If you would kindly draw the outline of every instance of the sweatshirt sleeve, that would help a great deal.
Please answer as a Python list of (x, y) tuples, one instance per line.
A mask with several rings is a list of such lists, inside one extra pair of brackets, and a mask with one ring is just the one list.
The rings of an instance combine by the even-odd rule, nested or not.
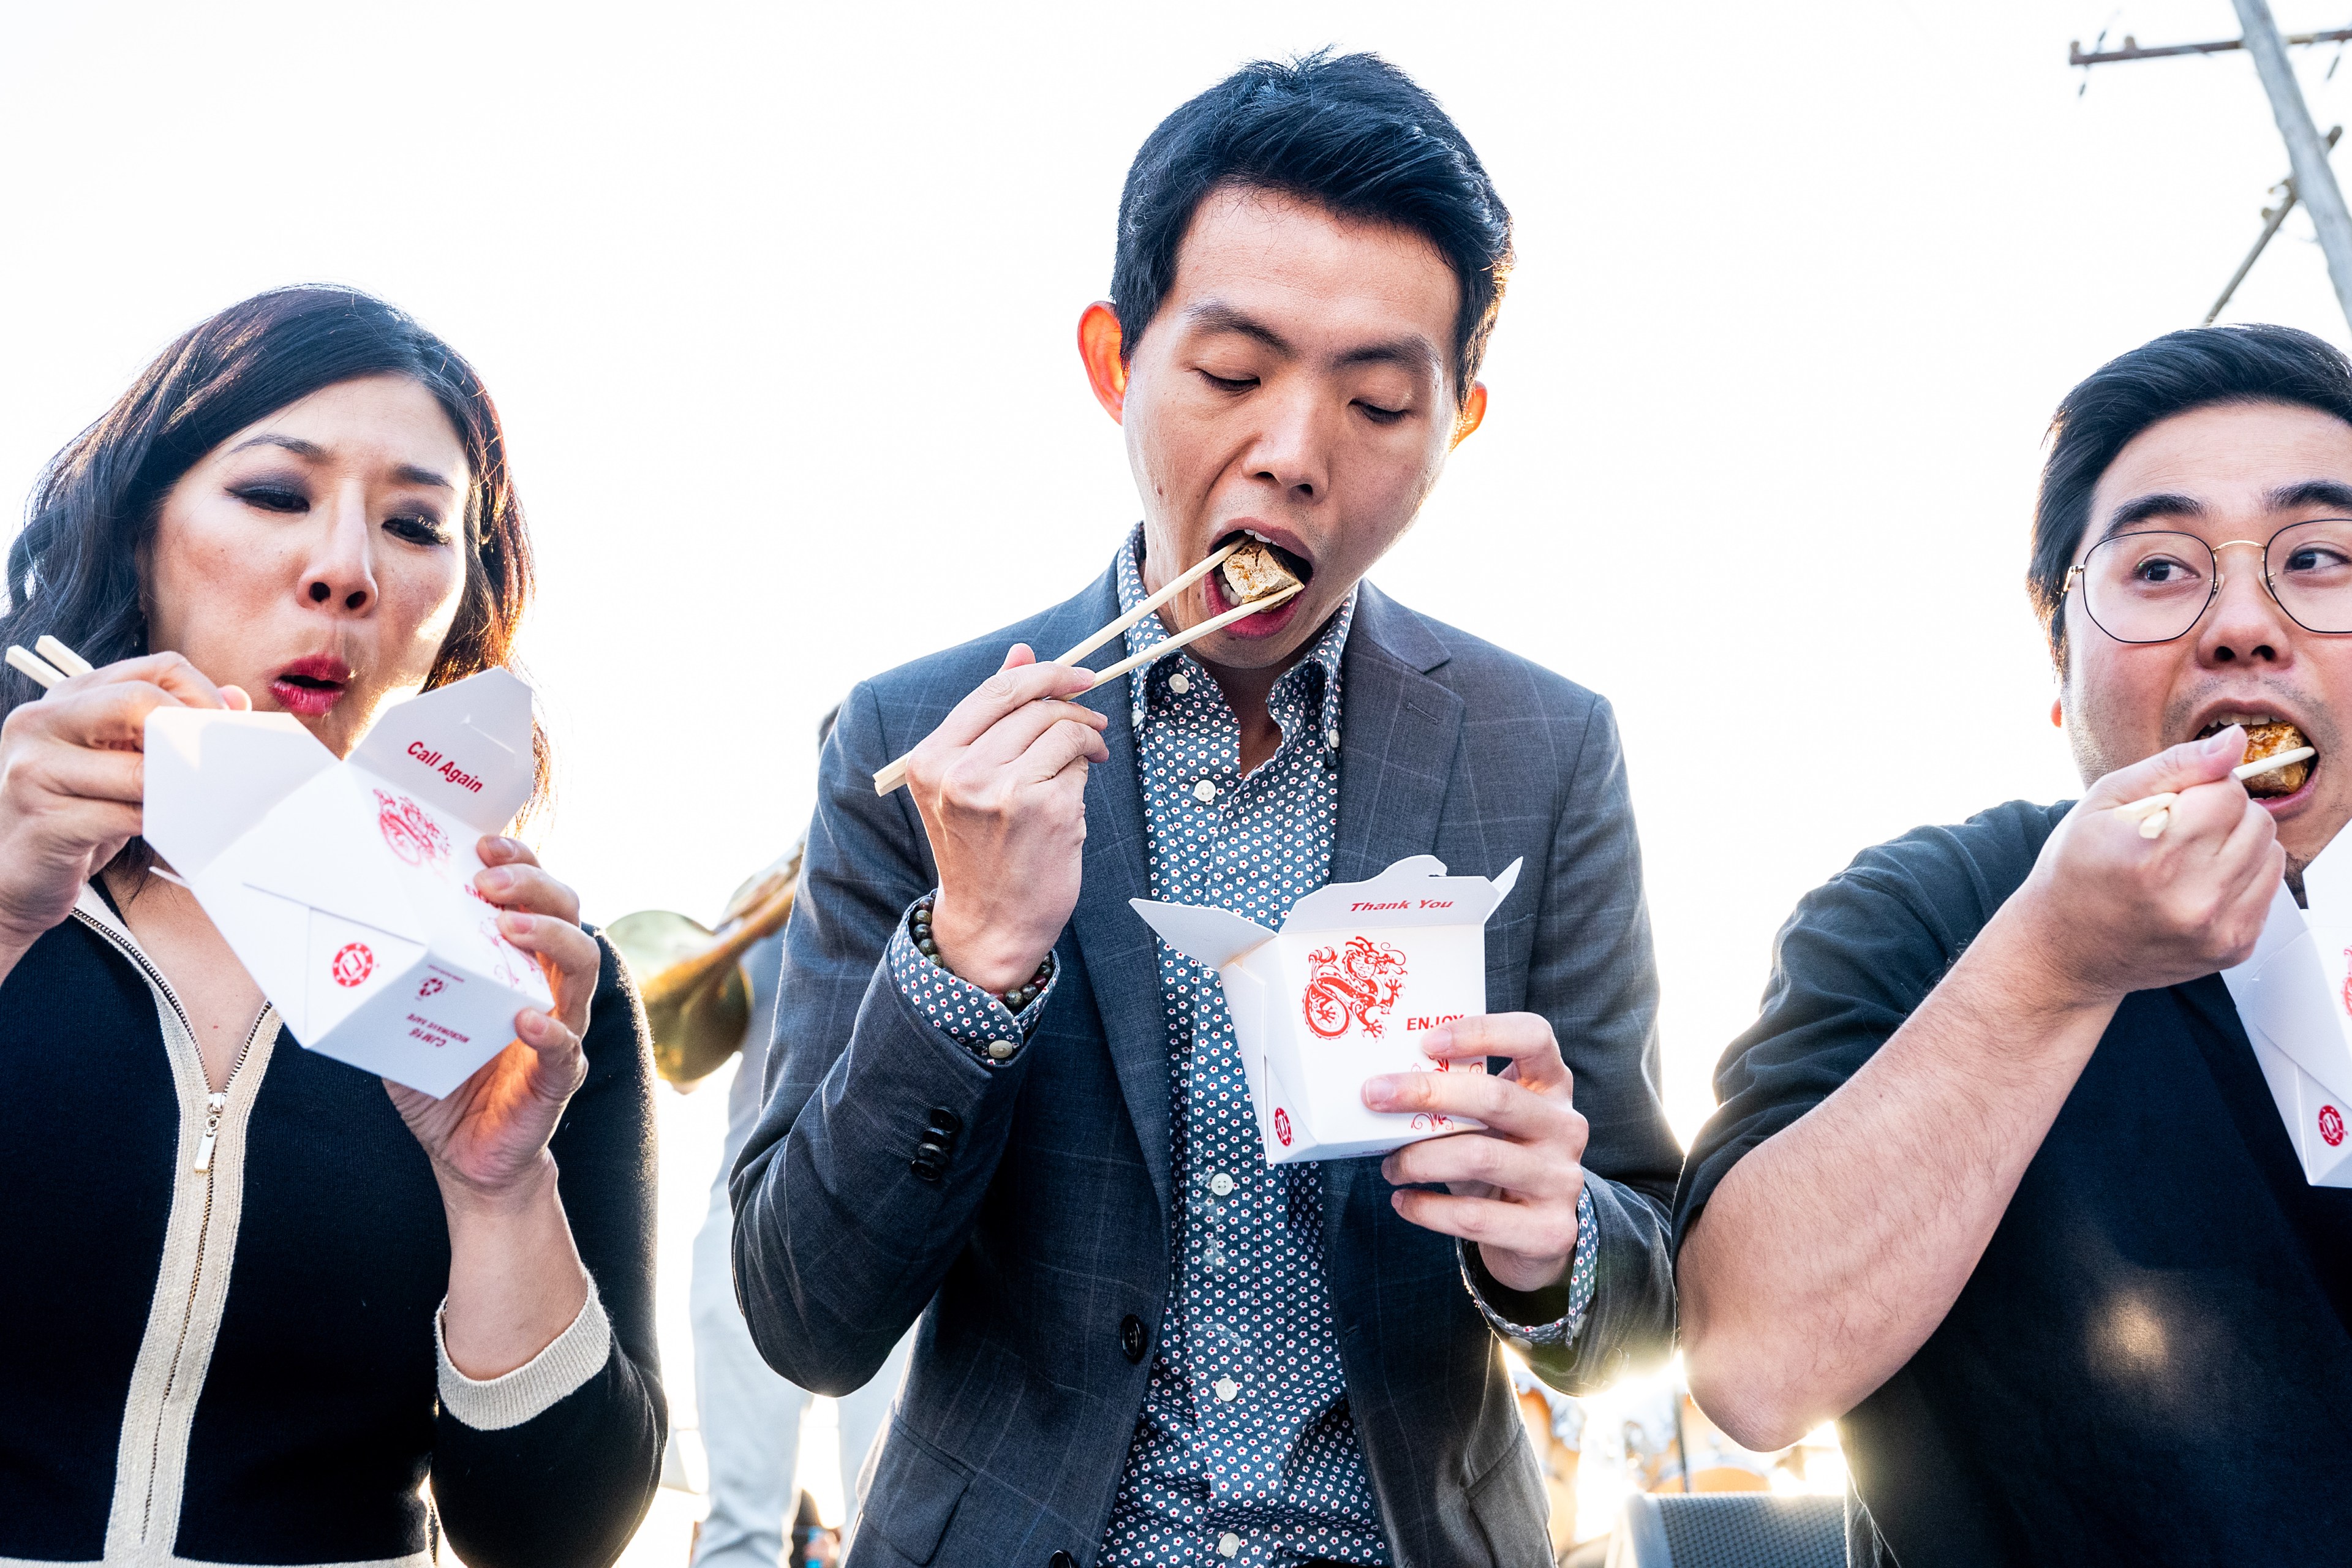
[(432, 1479), (435, 1500), (453, 1550), (471, 1568), (603, 1568), (618, 1558), (651, 1503), (667, 1435), (667, 1408), (658, 1373), (654, 1320), (655, 1155), (650, 1048), (635, 992), (611, 945), (599, 935), (604, 964), (583, 1046), (590, 1069), (551, 1140), (563, 1208), (592, 1284), (577, 1319), (532, 1361), (496, 1380), (469, 1380), (441, 1356)]
[(1927, 826), (1863, 852), (1837, 877), (1807, 895), (1774, 940), (1769, 984), (1756, 1022), (1726, 1049), (1715, 1074), (1718, 1107), (1691, 1145), (1674, 1203), (1675, 1247), (1680, 1249), (1719, 1184), (1740, 1160), (1838, 1090), (1901, 1027), (1995, 912), (2029, 875), (2044, 842), (2070, 807), (2011, 801), (1956, 826)]

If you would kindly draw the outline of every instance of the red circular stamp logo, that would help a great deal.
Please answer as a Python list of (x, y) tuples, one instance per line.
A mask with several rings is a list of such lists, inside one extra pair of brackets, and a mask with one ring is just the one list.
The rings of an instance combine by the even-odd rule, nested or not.
[(1273, 1118), (1275, 1131), (1279, 1142), (1286, 1148), (1292, 1143), (1292, 1132), (1289, 1120), (1284, 1108), (1276, 1108)]
[(345, 987), (354, 987), (363, 983), (373, 972), (374, 959), (371, 950), (362, 942), (346, 943), (336, 952), (331, 962), (331, 973), (337, 984)]
[(445, 989), (445, 983), (439, 976), (428, 976), (420, 985), (416, 994), (419, 998), (428, 998)]
[(2317, 1118), (2318, 1128), (2325, 1142), (2332, 1148), (2342, 1144), (2346, 1135), (2346, 1126), (2342, 1116), (2335, 1106), (2331, 1104), (2322, 1106)]

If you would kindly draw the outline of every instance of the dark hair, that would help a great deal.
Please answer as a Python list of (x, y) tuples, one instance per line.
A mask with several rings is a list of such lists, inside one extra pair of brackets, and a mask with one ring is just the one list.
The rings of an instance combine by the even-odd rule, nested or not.
[(2310, 407), (2352, 424), (2352, 359), (2316, 336), (2292, 328), (2266, 323), (2175, 331), (2107, 362), (2067, 394), (2053, 418), (2035, 513), (2027, 588), (2062, 668), (2066, 656), (2063, 604), (2069, 573), (2089, 519), (2092, 494), (2098, 481), (2126, 445), (2149, 427), (2174, 416), (2213, 405), (2268, 403)]
[(1129, 169), (1120, 204), (1110, 300), (1122, 325), (1122, 356), (1129, 358), (1175, 281), (1181, 243), (1202, 200), (1219, 187), (1236, 185), (1298, 196), (1348, 218), (1393, 225), (1422, 234), (1444, 256), (1460, 284), (1453, 367), (1458, 399), (1467, 399), (1496, 315), (1513, 257), (1511, 218), (1475, 152), (1436, 101), (1397, 68), (1369, 53), (1332, 57), (1327, 49), (1292, 61), (1251, 63), (1172, 112), (1148, 137)]
[[(226, 309), (182, 335), (142, 373), (119, 401), (54, 458), (35, 486), (25, 525), (7, 550), (5, 614), (0, 614), (0, 643), (30, 644), (52, 634), (98, 665), (149, 652), (139, 564), (166, 494), (209, 452), (235, 433), (327, 386), (386, 374), (409, 378), (436, 396), (463, 447), (470, 478), (465, 506), (467, 574), (460, 606), (426, 683), (430, 689), (510, 662), (516, 634), (532, 588), (531, 557), (521, 509), (509, 478), (499, 417), (478, 376), (461, 356), (404, 313), (366, 294), (343, 288), (298, 287), (269, 290)], [(36, 684), (12, 668), (0, 670), (0, 716), (40, 694)], [(528, 812), (545, 802), (551, 762), (544, 734), (534, 727), (537, 784)]]

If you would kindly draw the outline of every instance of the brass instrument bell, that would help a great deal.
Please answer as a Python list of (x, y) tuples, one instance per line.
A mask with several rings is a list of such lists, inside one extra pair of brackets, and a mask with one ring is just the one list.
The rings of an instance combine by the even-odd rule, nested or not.
[(715, 931), (672, 910), (646, 910), (614, 921), (604, 931), (636, 976), (653, 1044), (658, 1076), (682, 1089), (691, 1089), (742, 1047), (751, 1022), (751, 984), (740, 955), (784, 925), (793, 905), (803, 850), (797, 847), (783, 859), (751, 879), (731, 896)]

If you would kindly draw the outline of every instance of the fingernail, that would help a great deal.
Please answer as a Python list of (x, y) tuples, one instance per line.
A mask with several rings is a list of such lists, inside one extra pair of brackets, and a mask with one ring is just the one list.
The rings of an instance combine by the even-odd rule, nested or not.
[(522, 936), (529, 933), (532, 917), (527, 914), (510, 910), (501, 912), (499, 919), (500, 929), (510, 938)]
[(2235, 726), (2231, 726), (2207, 739), (2203, 743), (2203, 753), (2209, 757), (2219, 757), (2232, 753), (2243, 746), (2243, 733)]
[(493, 868), (485, 870), (477, 877), (477, 885), (486, 892), (502, 892), (510, 889), (516, 880), (515, 873), (504, 868)]
[(1393, 1103), (1396, 1098), (1393, 1080), (1387, 1077), (1376, 1077), (1366, 1080), (1360, 1095), (1368, 1108), (1378, 1110), (1385, 1109)]

